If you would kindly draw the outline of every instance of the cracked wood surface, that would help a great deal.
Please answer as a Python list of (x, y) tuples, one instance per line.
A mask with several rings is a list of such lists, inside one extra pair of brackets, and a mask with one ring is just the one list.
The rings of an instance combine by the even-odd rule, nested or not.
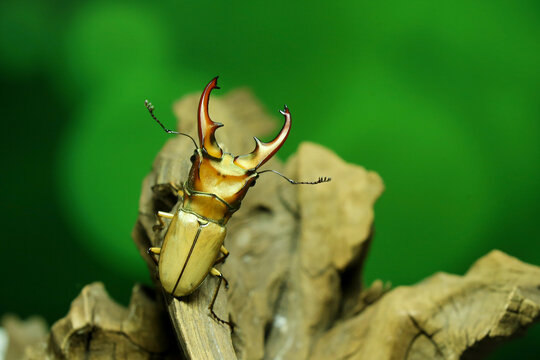
[(133, 289), (131, 300), (128, 308), (123, 307), (112, 300), (106, 292), (102, 283), (97, 282), (84, 287), (79, 296), (73, 301), (69, 312), (66, 317), (56, 322), (52, 327), (48, 340), (27, 349), (25, 358), (33, 360), (52, 359), (83, 359), (96, 360), (115, 359), (122, 360), (135, 359), (179, 359), (178, 350), (174, 344), (164, 312), (154, 299), (154, 292), (137, 285)]
[(527, 327), (540, 320), (540, 268), (523, 263), (512, 257), (495, 250), (477, 261), (463, 277), (442, 273), (436, 274), (416, 285), (408, 287), (398, 287), (361, 313), (336, 325), (317, 341), (313, 351), (313, 359), (356, 359), (372, 358), (381, 359), (477, 359), (486, 354), (496, 345), (506, 338), (522, 334)]
[[(330, 151), (315, 144), (303, 143), (285, 165), (274, 159), (264, 168), (285, 172), (288, 177), (303, 181), (325, 176), (332, 177), (332, 182), (315, 186), (292, 186), (279, 177), (268, 174), (261, 176), (229, 223), (225, 245), (232, 253), (221, 269), (230, 282), (230, 290), (221, 292), (218, 313), (236, 323), (235, 332), (209, 318), (206, 303), (210, 302), (212, 278), (206, 280), (195, 301), (174, 299), (169, 304), (169, 314), (188, 358), (199, 359), (199, 351), (213, 351), (210, 359), (343, 359), (348, 358), (407, 359), (455, 359), (479, 354), (505, 338), (513, 336), (538, 319), (536, 315), (538, 290), (536, 269), (498, 252), (480, 260), (465, 277), (438, 274), (413, 287), (402, 287), (389, 291), (389, 286), (378, 280), (366, 290), (362, 282), (362, 270), (373, 234), (373, 205), (384, 189), (381, 178), (375, 173), (353, 164), (347, 164)], [(155, 160), (153, 170), (145, 180), (141, 197), (139, 222), (133, 234), (142, 254), (150, 244), (157, 245), (162, 236), (152, 231), (156, 210), (169, 210), (176, 202), (165, 192), (156, 191), (155, 184), (183, 183), (190, 165), (188, 158), (193, 151), (191, 142), (178, 137), (169, 140)], [(225, 125), (215, 135), (226, 151), (241, 155), (252, 150), (251, 135), (269, 134), (273, 122), (254, 99), (245, 91), (236, 91), (210, 101), (211, 117)], [(180, 121), (179, 131), (196, 134), (196, 110), (198, 94), (185, 98), (176, 104), (175, 111)], [(513, 326), (509, 319), (513, 305), (529, 317), (518, 316), (521, 326)], [(502, 270), (491, 269), (481, 272), (493, 260)], [(151, 271), (155, 272), (155, 265), (145, 256)], [(171, 304), (185, 310), (181, 312), (171, 309)], [(517, 305), (521, 300), (526, 306), (522, 309)], [(221, 349), (211, 349), (218, 344), (224, 344)], [(295, 124), (294, 109), (290, 109)]]
[[(293, 186), (273, 174), (263, 174), (246, 197), (240, 209), (230, 220), (225, 245), (230, 251), (230, 256), (220, 269), (230, 282), (230, 289), (221, 289), (215, 309), (220, 317), (234, 321), (235, 332), (210, 318), (208, 308), (216, 280), (209, 276), (197, 291), (187, 298), (175, 299), (161, 292), (155, 264), (146, 253), (147, 247), (160, 245), (165, 231), (155, 232), (157, 210), (169, 211), (178, 205), (167, 183), (182, 184), (191, 165), (189, 159), (194, 149), (190, 140), (180, 136), (174, 136), (168, 140), (154, 162), (152, 171), (144, 180), (139, 206), (139, 216), (132, 235), (155, 280), (158, 302), (165, 305), (175, 334), (168, 332), (156, 302), (144, 302), (155, 310), (134, 311), (131, 306), (127, 313), (141, 315), (126, 319), (126, 311), (107, 298), (97, 285), (86, 288), (74, 302), (69, 315), (54, 325), (47, 345), (34, 348), (36, 355), (48, 351), (49, 358), (62, 358), (68, 351), (72, 359), (85, 358), (94, 359), (109, 358), (112, 352), (118, 359), (137, 358), (167, 359), (172, 353), (174, 358), (201, 359), (382, 359), (478, 359), (500, 342), (521, 334), (540, 317), (540, 268), (520, 261), (496, 250), (477, 261), (463, 277), (439, 272), (414, 286), (391, 288), (379, 279), (366, 289), (362, 280), (362, 271), (373, 235), (373, 205), (384, 189), (381, 177), (356, 165), (345, 163), (329, 150), (315, 144), (303, 143), (285, 165), (273, 158), (264, 168), (279, 171), (296, 180), (313, 180), (321, 176), (333, 177), (331, 182), (315, 186)], [(210, 107), (211, 118), (225, 124), (215, 135), (225, 151), (240, 154), (251, 152), (253, 144), (250, 136), (270, 134), (276, 123), (247, 91), (234, 91), (222, 97), (211, 98)], [(196, 135), (196, 111), (199, 94), (179, 100), (174, 109), (180, 121), (179, 131)], [(176, 341), (183, 353), (174, 353), (168, 345)], [(134, 291), (134, 298), (141, 298), (139, 291)], [(295, 114), (291, 108), (294, 132)], [(159, 127), (155, 126), (156, 137), (160, 135)]]

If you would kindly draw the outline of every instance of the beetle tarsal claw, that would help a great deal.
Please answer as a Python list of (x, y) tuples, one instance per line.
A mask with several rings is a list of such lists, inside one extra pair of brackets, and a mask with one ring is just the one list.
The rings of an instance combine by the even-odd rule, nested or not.
[(228, 325), (230, 328), (232, 333), (233, 332), (234, 332), (235, 323), (234, 323), (230, 314), (229, 315), (229, 320), (227, 321), (222, 319), (214, 312), (213, 308), (210, 308), (209, 306), (210, 313), (213, 318), (217, 321), (225, 325)]
[(232, 332), (234, 328), (234, 323), (233, 323), (229, 321), (224, 320), (218, 317), (213, 310), (211, 310), (211, 314), (214, 319), (219, 322), (223, 324), (228, 325), (231, 329)]

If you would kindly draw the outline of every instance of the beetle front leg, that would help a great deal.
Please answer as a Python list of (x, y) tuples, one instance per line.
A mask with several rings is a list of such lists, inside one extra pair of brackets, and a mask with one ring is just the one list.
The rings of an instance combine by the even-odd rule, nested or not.
[(184, 195), (183, 186), (179, 184), (177, 184), (171, 181), (171, 182), (167, 183), (163, 183), (157, 184), (152, 187), (152, 190), (156, 193), (168, 193), (173, 195), (178, 198), (183, 198)]
[(174, 193), (176, 197), (183, 198), (184, 194), (183, 187), (180, 185), (176, 184), (172, 181), (168, 183), (169, 187), (172, 189), (173, 195)]
[(226, 324), (232, 329), (230, 330), (234, 330), (234, 325), (232, 321), (226, 321), (218, 317), (216, 313), (214, 311), (214, 306), (221, 284), (222, 281), (224, 281), (227, 288), (228, 288), (228, 282), (226, 279), (219, 270), (213, 268), (210, 270), (210, 274), (214, 276), (218, 277), (218, 283), (215, 290), (211, 301), (208, 307), (210, 311), (212, 316), (219, 322)]

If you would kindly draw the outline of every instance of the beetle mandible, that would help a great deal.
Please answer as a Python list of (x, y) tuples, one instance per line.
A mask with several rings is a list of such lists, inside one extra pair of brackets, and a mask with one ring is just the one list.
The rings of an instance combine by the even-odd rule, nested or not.
[(224, 261), (230, 252), (223, 246), (226, 230), (226, 224), (235, 211), (239, 209), (242, 200), (259, 175), (265, 172), (273, 172), (283, 177), (292, 184), (317, 184), (330, 181), (330, 178), (321, 178), (313, 182), (298, 182), (290, 179), (274, 170), (256, 171), (276, 153), (286, 140), (291, 128), (291, 116), (287, 105), (280, 112), (285, 118), (285, 123), (276, 138), (265, 144), (255, 137), (255, 149), (247, 155), (235, 156), (222, 150), (215, 138), (215, 131), (223, 125), (211, 120), (208, 111), (209, 97), (212, 90), (217, 88), (217, 76), (204, 89), (198, 107), (198, 133), (199, 145), (187, 134), (169, 130), (156, 118), (152, 104), (145, 100), (145, 105), (153, 118), (168, 133), (183, 135), (191, 138), (196, 148), (191, 159), (192, 165), (186, 182), (182, 185), (170, 184), (178, 196), (180, 204), (174, 214), (166, 212), (159, 211), (157, 217), (161, 227), (165, 226), (164, 218), (171, 219), (161, 247), (150, 247), (147, 253), (159, 256), (157, 263), (159, 278), (164, 290), (176, 297), (188, 296), (195, 291), (209, 274), (216, 276), (219, 280), (208, 308), (215, 319), (231, 326), (231, 322), (220, 319), (215, 313), (213, 308), (222, 280), (227, 285), (227, 280), (214, 266)]

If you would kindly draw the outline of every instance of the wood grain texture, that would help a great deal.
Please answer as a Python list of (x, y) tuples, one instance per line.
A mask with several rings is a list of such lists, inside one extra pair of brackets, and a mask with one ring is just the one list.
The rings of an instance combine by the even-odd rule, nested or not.
[[(230, 290), (221, 292), (218, 310), (220, 316), (232, 319), (236, 325), (234, 333), (210, 318), (206, 307), (211, 297), (211, 279), (207, 279), (202, 288), (185, 301), (173, 300), (169, 301), (169, 312), (182, 347), (190, 359), (365, 359), (453, 359), (479, 356), (501, 341), (523, 332), (526, 327), (538, 320), (539, 268), (524, 264), (497, 251), (480, 260), (465, 277), (440, 273), (412, 287), (399, 287), (390, 291), (389, 285), (379, 280), (366, 289), (362, 280), (362, 270), (373, 236), (374, 204), (385, 188), (378, 174), (342, 160), (332, 152), (316, 144), (303, 143), (285, 165), (274, 159), (265, 167), (283, 172), (293, 179), (307, 181), (323, 176), (332, 177), (332, 182), (315, 186), (292, 186), (279, 177), (269, 174), (262, 175), (229, 223), (225, 245), (231, 253), (221, 270), (230, 282)], [(152, 233), (155, 211), (174, 208), (174, 200), (154, 188), (155, 184), (183, 181), (190, 165), (188, 158), (192, 150), (189, 141), (176, 138), (169, 141), (157, 157), (152, 171), (143, 184), (139, 221), (134, 234), (142, 255), (148, 246), (158, 244), (161, 234)], [(210, 102), (211, 117), (225, 125), (215, 134), (225, 150), (240, 154), (250, 151), (250, 136), (258, 136), (268, 131), (271, 121), (258, 104), (247, 92), (238, 91)], [(195, 134), (195, 112), (198, 94), (181, 100), (175, 107), (181, 130)], [(147, 258), (150, 269), (156, 266)]]
[(100, 360), (111, 359), (126, 360), (161, 359), (165, 360), (178, 359), (180, 355), (172, 339), (170, 327), (167, 322), (165, 314), (160, 305), (154, 300), (154, 292), (137, 285), (134, 288), (128, 309), (111, 300), (102, 283), (97, 282), (84, 287), (79, 296), (73, 301), (68, 314), (53, 325), (48, 339), (27, 349), (25, 358), (33, 360), (52, 359), (83, 359)]
[(380, 359), (480, 359), (504, 340), (523, 333), (527, 327), (540, 320), (540, 268), (523, 263), (517, 259), (495, 250), (477, 261), (464, 277), (443, 273), (436, 274), (414, 286), (396, 288), (360, 313), (337, 324), (318, 340), (313, 350), (313, 359), (363, 359), (367, 358)]
[[(75, 300), (68, 316), (54, 324), (48, 343), (36, 348), (56, 359), (69, 352), (70, 358), (101, 359), (112, 353), (122, 360), (127, 352), (133, 358), (168, 358), (165, 341), (176, 342), (182, 350), (176, 357), (196, 360), (203, 359), (281, 360), (338, 359), (479, 359), (501, 342), (522, 334), (530, 326), (540, 320), (540, 269), (495, 250), (477, 261), (464, 276), (438, 273), (413, 286), (390, 288), (389, 284), (378, 280), (366, 288), (362, 278), (364, 263), (374, 236), (374, 204), (385, 188), (378, 174), (342, 160), (328, 149), (312, 143), (302, 143), (295, 154), (284, 164), (274, 158), (264, 168), (278, 170), (297, 180), (308, 181), (323, 176), (333, 177), (331, 182), (314, 186), (293, 186), (274, 174), (263, 174), (247, 195), (240, 209), (230, 220), (225, 245), (231, 253), (221, 270), (230, 282), (229, 290), (221, 289), (214, 309), (220, 317), (235, 322), (234, 331), (211, 317), (208, 308), (217, 280), (210, 275), (192, 295), (177, 300), (161, 291), (155, 263), (145, 251), (151, 246), (160, 246), (165, 230), (154, 231), (157, 211), (174, 211), (179, 204), (168, 183), (183, 184), (189, 170), (193, 144), (184, 137), (172, 136), (154, 160), (153, 168), (143, 182), (138, 217), (133, 233), (133, 238), (154, 279), (158, 301), (144, 302), (159, 313), (160, 304), (164, 305), (174, 331), (167, 333), (169, 322), (155, 316), (134, 316), (127, 322), (125, 315), (127, 310), (115, 304), (94, 285)], [(279, 122), (273, 120), (247, 91), (236, 91), (210, 100), (210, 116), (225, 125), (215, 133), (225, 151), (241, 154), (251, 152), (253, 145), (251, 136), (266, 136)], [(183, 99), (175, 105), (175, 112), (180, 121), (179, 130), (196, 135), (197, 94)], [(130, 307), (129, 314), (152, 314), (152, 310), (136, 311)], [(152, 354), (136, 353), (132, 345)], [(160, 136), (160, 128), (155, 126), (156, 136)], [(141, 327), (154, 330), (142, 332)]]

